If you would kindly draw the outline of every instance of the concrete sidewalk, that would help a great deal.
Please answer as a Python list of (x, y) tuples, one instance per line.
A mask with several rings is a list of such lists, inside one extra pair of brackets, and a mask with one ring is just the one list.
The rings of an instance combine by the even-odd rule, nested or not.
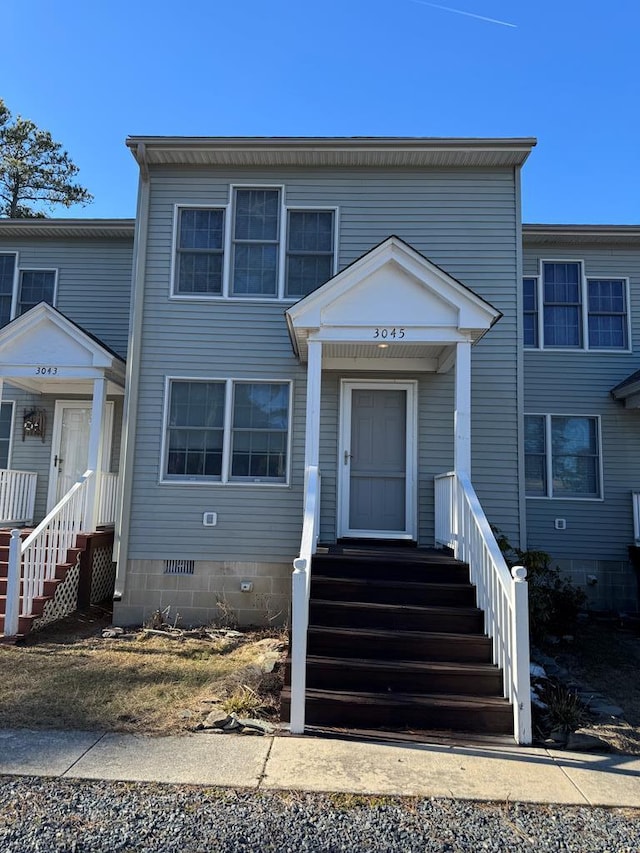
[(201, 733), (175, 737), (153, 738), (122, 734), (18, 730), (0, 730), (0, 774), (100, 780), (171, 783), (273, 790), (291, 790), (502, 801), (631, 807), (640, 807), (640, 757), (572, 753), (533, 748), (481, 746), (475, 747), (411, 744), (389, 744), (315, 737), (218, 735)]

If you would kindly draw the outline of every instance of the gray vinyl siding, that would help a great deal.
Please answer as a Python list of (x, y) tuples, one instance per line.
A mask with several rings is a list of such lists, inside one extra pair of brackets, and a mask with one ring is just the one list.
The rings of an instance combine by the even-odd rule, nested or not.
[[(132, 480), (133, 487), (129, 559), (187, 558), (213, 560), (289, 560), (299, 549), (302, 514), (306, 369), (294, 358), (283, 315), (286, 303), (170, 300), (174, 204), (224, 205), (229, 201), (230, 184), (285, 184), (285, 204), (338, 208), (339, 239), (338, 268), (343, 268), (390, 235), (399, 236), (497, 307), (505, 316), (472, 351), (473, 391), (473, 479), (489, 519), (517, 539), (518, 527), (516, 372), (517, 278), (516, 194), (513, 170), (411, 170), (217, 171), (210, 169), (152, 170), (140, 369), (140, 387)], [(165, 378), (169, 376), (232, 378), (293, 379), (294, 387), (291, 482), (288, 487), (159, 484)], [(420, 400), (420, 538), (427, 544), (433, 543), (433, 474), (450, 469), (453, 461), (453, 373), (446, 376), (418, 375)], [(324, 373), (321, 424), (322, 536), (334, 537), (339, 375)], [(218, 527), (202, 527), (202, 512), (218, 511)]]
[[(563, 352), (524, 350), (525, 380), (525, 413), (600, 415), (601, 421), (604, 501), (586, 501), (559, 499), (527, 499), (528, 546), (545, 550), (557, 559), (588, 560), (627, 560), (627, 546), (633, 542), (632, 490), (640, 490), (640, 410), (626, 409), (610, 397), (610, 390), (640, 367), (638, 352), (640, 345), (640, 251), (631, 247), (583, 246), (527, 246), (525, 240), (524, 275), (537, 275), (539, 259), (556, 260), (584, 260), (586, 275), (590, 277), (628, 277), (630, 281), (630, 303), (633, 353), (566, 350)], [(566, 531), (557, 531), (554, 527), (555, 518), (566, 518)]]
[(124, 358), (127, 350), (130, 304), (132, 259), (132, 241), (120, 239), (101, 240), (97, 239), (41, 239), (35, 240), (22, 239), (2, 242), (0, 248), (1, 252), (18, 251), (18, 267), (26, 269), (32, 268), (57, 269), (58, 275), (56, 308)]

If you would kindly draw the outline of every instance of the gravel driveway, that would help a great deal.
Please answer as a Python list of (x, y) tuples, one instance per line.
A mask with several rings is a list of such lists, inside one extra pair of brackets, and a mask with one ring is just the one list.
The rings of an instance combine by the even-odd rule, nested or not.
[(635, 853), (640, 849), (640, 811), (519, 805), (511, 803), (483, 804), (449, 800), (397, 800), (339, 795), (275, 794), (164, 785), (69, 781), (65, 780), (0, 777), (0, 850), (4, 853), (117, 853), (240, 853), (244, 851), (272, 851), (298, 853), (305, 851), (439, 851), (600, 851)]

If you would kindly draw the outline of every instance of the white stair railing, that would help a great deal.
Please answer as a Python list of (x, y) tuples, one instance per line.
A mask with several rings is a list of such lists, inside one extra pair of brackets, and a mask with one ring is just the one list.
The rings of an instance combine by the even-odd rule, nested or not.
[(504, 695), (512, 703), (514, 715), (514, 738), (518, 744), (530, 744), (532, 740), (530, 681), (528, 588), (525, 567), (517, 566), (509, 570), (468, 476), (451, 472), (435, 477), (436, 543), (453, 549), (455, 557), (469, 564), (471, 581), (476, 586), (478, 605), (485, 613), (485, 631), (492, 640), (494, 661), (504, 672)]
[[(20, 530), (13, 530), (11, 536), (8, 572), (8, 590), (4, 632), (7, 637), (18, 633), (18, 616), (30, 614), (34, 598), (43, 594), (45, 581), (54, 579), (56, 566), (66, 561), (67, 550), (75, 547), (78, 535), (81, 531), (86, 513), (87, 485), (95, 473), (88, 470), (24, 541), (20, 543)], [(20, 581), (22, 581), (22, 595), (20, 595)], [(11, 588), (11, 599), (8, 593)]]
[(292, 577), (291, 694), (290, 732), (298, 734), (304, 733), (305, 724), (307, 636), (309, 617), (309, 606), (312, 556), (316, 552), (319, 533), (320, 493), (321, 480), (318, 466), (309, 466), (305, 473), (305, 494), (303, 524), (300, 553), (293, 563), (294, 569)]
[(33, 472), (7, 469), (0, 469), (0, 525), (17, 524), (29, 524), (33, 521), (36, 491), (37, 474)]
[(99, 472), (97, 487), (98, 489), (98, 509), (96, 522), (96, 526), (112, 525), (115, 523), (116, 511), (116, 503), (118, 480), (118, 474), (107, 472)]

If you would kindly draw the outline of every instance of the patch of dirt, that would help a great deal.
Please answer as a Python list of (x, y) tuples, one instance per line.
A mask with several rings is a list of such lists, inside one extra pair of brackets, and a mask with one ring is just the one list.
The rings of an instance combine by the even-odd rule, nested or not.
[(591, 691), (623, 709), (623, 718), (598, 719), (584, 726), (579, 730), (597, 737), (609, 744), (611, 752), (640, 755), (640, 636), (629, 630), (625, 630), (612, 620), (602, 621), (595, 619), (580, 628), (571, 644), (547, 650), (587, 692)]

